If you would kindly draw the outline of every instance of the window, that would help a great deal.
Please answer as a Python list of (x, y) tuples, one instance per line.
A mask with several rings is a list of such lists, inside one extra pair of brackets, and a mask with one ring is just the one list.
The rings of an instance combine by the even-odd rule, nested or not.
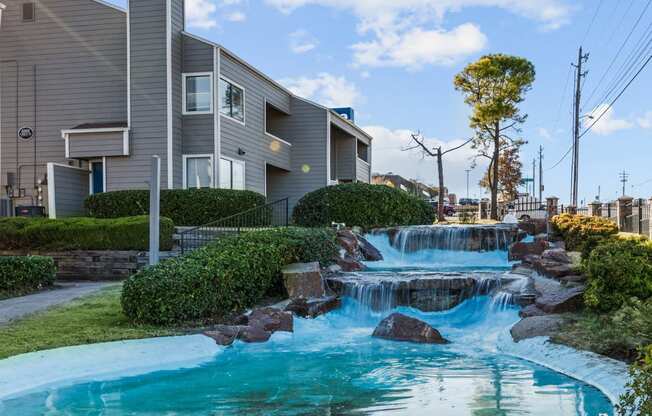
[(185, 189), (196, 188), (207, 188), (213, 186), (213, 160), (212, 155), (183, 155), (184, 163), (183, 169), (184, 171), (184, 181), (183, 185)]
[(213, 88), (212, 73), (195, 73), (191, 74), (183, 74), (183, 115), (200, 114), (209, 114), (213, 112)]
[(220, 93), (220, 113), (238, 121), (244, 123), (245, 119), (245, 95), (243, 88), (223, 78), (222, 78), (219, 85)]
[(358, 158), (368, 163), (369, 161), (369, 149), (368, 145), (363, 142), (359, 140), (357, 140), (357, 154)]
[(22, 6), (22, 21), (25, 22), (33, 22), (35, 19), (35, 7), (34, 3), (30, 2), (31, 3), (23, 3)]
[(239, 161), (226, 158), (220, 158), (220, 188), (228, 189), (245, 190), (245, 164), (243, 161)]

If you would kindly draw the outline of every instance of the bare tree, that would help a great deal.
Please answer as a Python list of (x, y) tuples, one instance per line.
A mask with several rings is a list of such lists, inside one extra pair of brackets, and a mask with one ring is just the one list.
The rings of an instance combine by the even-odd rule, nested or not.
[(450, 149), (443, 151), (441, 146), (431, 149), (425, 144), (425, 138), (419, 133), (411, 134), (413, 144), (401, 150), (406, 151), (417, 149), (420, 149), (424, 156), (435, 157), (437, 165), (438, 185), (439, 189), (438, 196), (438, 210), (437, 215), (439, 223), (445, 221), (444, 210), (444, 185), (443, 162), (443, 156), (446, 154), (461, 148), (473, 141), (473, 138), (469, 139), (460, 145)]

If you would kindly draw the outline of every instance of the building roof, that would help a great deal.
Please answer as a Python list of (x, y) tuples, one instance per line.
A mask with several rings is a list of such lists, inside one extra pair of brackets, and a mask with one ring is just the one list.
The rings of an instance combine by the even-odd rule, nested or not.
[(118, 128), (127, 128), (128, 126), (127, 121), (116, 121), (112, 122), (107, 122), (87, 123), (81, 124), (72, 128), (71, 130), (82, 130), (95, 129)]

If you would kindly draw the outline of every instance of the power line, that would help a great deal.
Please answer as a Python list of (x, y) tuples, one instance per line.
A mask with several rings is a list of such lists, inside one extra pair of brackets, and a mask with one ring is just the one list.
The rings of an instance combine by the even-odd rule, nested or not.
[(652, 55), (650, 55), (645, 62), (641, 67), (625, 86), (621, 91), (605, 109), (579, 136), (580, 138), (590, 131), (591, 129), (605, 114), (615, 103), (619, 99), (638, 76), (649, 63), (652, 59)]
[(551, 170), (552, 170), (562, 163), (565, 159), (570, 153), (573, 148), (573, 146), (571, 146), (566, 152), (554, 165), (549, 168), (548, 168), (543, 172), (547, 172)]
[(566, 79), (563, 90), (560, 102), (558, 108), (556, 117), (555, 121), (553, 125), (553, 132), (556, 131), (558, 125), (561, 118), (561, 112), (566, 98), (566, 94), (568, 90), (569, 80), (570, 82), (570, 76), (572, 72), (572, 66), (569, 66)]
[[(598, 90), (600, 86), (617, 60), (626, 45), (640, 22), (647, 11), (649, 7), (652, 2), (652, 0), (649, 0), (648, 2), (638, 17), (625, 39), (620, 46), (617, 51), (615, 55), (612, 59), (609, 65), (599, 80), (596, 86), (588, 97), (586, 102), (589, 102), (594, 95)], [(630, 7), (634, 2), (630, 2)]]
[(582, 40), (581, 44), (584, 44), (592, 28), (594, 23), (603, 3), (603, 0), (600, 0), (596, 9), (588, 26), (584, 36)]

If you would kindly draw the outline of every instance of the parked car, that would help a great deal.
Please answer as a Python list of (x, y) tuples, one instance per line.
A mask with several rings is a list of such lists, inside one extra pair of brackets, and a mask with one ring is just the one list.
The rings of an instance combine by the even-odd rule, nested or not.
[[(455, 215), (455, 208), (449, 204), (448, 205), (445, 201), (443, 210), (445, 216), (451, 216)], [(438, 210), (438, 201), (436, 200), (430, 200), (429, 203), (437, 213)]]
[(461, 198), (459, 201), (459, 205), (464, 206), (470, 206), (479, 205), (479, 201), (478, 199), (466, 198)]

